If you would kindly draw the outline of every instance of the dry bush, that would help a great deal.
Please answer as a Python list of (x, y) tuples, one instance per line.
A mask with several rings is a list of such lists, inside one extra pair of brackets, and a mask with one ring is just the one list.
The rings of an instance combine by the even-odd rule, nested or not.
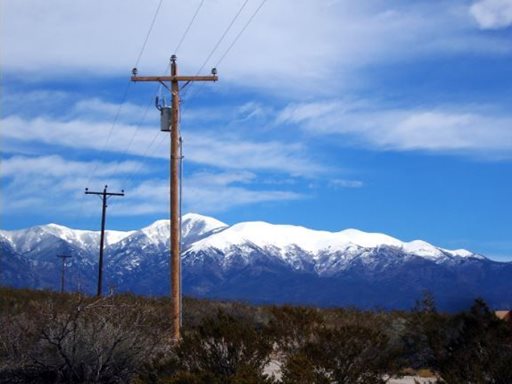
[[(269, 337), (253, 323), (243, 319), (238, 319), (220, 310), (216, 316), (204, 319), (196, 329), (185, 332), (182, 340), (176, 351), (180, 368), (179, 372), (173, 383), (189, 382), (193, 384), (192, 378), (201, 383), (264, 383), (269, 381), (263, 373), (264, 366), (270, 361), (270, 354), (272, 350), (272, 344)], [(184, 380), (185, 376), (189, 381)]]
[(0, 323), (8, 325), (1, 329), (2, 336), (0, 372), (1, 382), (28, 382), (39, 383), (54, 382), (77, 383), (127, 383), (143, 363), (151, 358), (166, 347), (161, 338), (163, 320), (159, 311), (143, 302), (124, 298), (105, 298), (97, 300), (87, 299), (77, 296), (65, 298), (45, 300), (30, 303), (19, 313), (2, 313)]
[(384, 383), (382, 378), (387, 371), (390, 356), (385, 353), (387, 342), (386, 335), (368, 328), (353, 325), (344, 326), (334, 329), (325, 328), (318, 331), (315, 340), (308, 342), (297, 353), (290, 355), (283, 368), (283, 383), (292, 384), (307, 382), (312, 383), (346, 384), (359, 383), (377, 384)]

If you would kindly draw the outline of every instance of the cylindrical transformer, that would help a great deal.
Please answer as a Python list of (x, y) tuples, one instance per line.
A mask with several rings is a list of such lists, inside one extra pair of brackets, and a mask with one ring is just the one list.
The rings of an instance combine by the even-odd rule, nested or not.
[(164, 131), (169, 132), (171, 129), (170, 124), (171, 126), (171, 122), (172, 108), (170, 107), (164, 106), (163, 108), (162, 106), (160, 110), (161, 114), (161, 131)]

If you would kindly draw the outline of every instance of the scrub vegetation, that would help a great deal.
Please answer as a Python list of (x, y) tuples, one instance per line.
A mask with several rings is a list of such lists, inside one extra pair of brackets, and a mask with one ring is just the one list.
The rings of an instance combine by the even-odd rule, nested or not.
[[(158, 384), (245, 383), (385, 383), (389, 376), (415, 372), (432, 372), (440, 383), (512, 383), (512, 324), (498, 319), (482, 300), (478, 300), (466, 311), (455, 314), (439, 313), (428, 294), (413, 311), (363, 311), (355, 309), (332, 309), (290, 306), (254, 306), (241, 303), (191, 299), (184, 299), (183, 338), (179, 344), (173, 344), (170, 338), (170, 304), (168, 299), (121, 295), (98, 298), (80, 295), (0, 288), (0, 383), (151, 383)], [(277, 374), (271, 374), (271, 366), (278, 367)]]

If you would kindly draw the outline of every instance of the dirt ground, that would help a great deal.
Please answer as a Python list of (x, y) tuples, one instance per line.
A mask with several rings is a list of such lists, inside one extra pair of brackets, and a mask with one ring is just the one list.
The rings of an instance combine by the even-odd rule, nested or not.
[[(434, 384), (437, 382), (435, 378), (424, 378), (417, 376), (405, 376), (401, 378), (393, 378), (389, 379), (388, 384), (417, 384), (415, 383), (424, 384)], [(272, 375), (277, 379), (280, 379), (281, 375), (281, 365), (277, 360), (272, 360), (265, 368), (265, 373)]]
[(433, 383), (431, 384), (438, 382), (433, 378), (422, 378), (418, 376), (405, 376), (402, 378), (391, 378), (388, 382), (388, 384), (415, 384), (416, 382), (422, 384), (428, 384)]

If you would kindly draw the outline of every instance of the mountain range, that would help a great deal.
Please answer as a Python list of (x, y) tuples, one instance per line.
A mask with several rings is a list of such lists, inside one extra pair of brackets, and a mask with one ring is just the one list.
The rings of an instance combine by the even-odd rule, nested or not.
[[(260, 303), (284, 303), (329, 306), (353, 306), (365, 308), (409, 309), (427, 290), (433, 295), (441, 309), (456, 310), (467, 307), (475, 297), (482, 297), (494, 308), (512, 308), (512, 262), (497, 262), (464, 249), (450, 250), (441, 248), (420, 240), (405, 242), (384, 234), (348, 229), (338, 232), (319, 231), (291, 225), (276, 225), (263, 222), (248, 222), (228, 225), (213, 218), (195, 214), (187, 214), (182, 217), (182, 277), (184, 294), (200, 297), (243, 300)], [(60, 284), (61, 260), (55, 257), (60, 254), (71, 255), (66, 267), (66, 290), (95, 293), (100, 235), (98, 231), (75, 230), (54, 223), (15, 231), (0, 231), (0, 278), (3, 285), (41, 289), (58, 289)], [(104, 274), (104, 289), (148, 295), (167, 295), (169, 291), (169, 220), (159, 220), (147, 227), (133, 231), (106, 231)]]

